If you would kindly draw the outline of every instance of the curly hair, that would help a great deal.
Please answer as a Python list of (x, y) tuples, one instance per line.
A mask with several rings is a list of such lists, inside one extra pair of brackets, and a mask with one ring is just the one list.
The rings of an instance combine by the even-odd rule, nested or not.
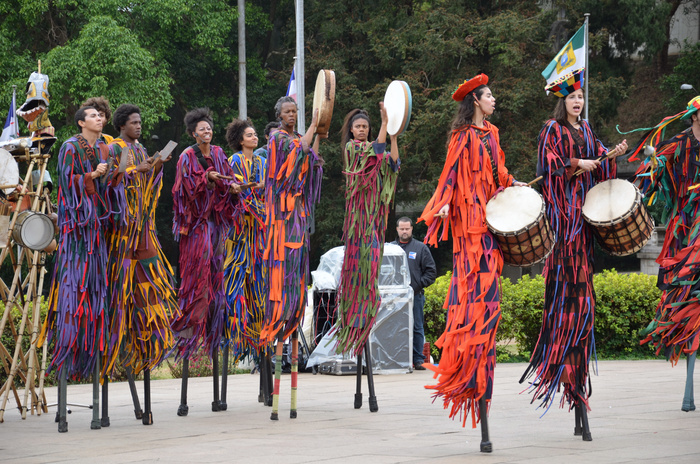
[(292, 103), (298, 108), (297, 102), (292, 97), (288, 96), (284, 96), (284, 97), (279, 98), (274, 107), (275, 113), (275, 118), (279, 119), (281, 113), (282, 105), (285, 103)]
[(226, 126), (226, 133), (225, 137), (229, 147), (237, 152), (242, 150), (242, 142), (246, 128), (254, 128), (254, 127), (250, 119), (243, 120), (239, 119), (235, 119)]
[(208, 122), (213, 131), (214, 126), (213, 121), (209, 108), (196, 108), (186, 113), (184, 120), (188, 134), (190, 135), (196, 131), (197, 124), (202, 121)]
[(112, 112), (110, 104), (107, 98), (103, 96), (97, 97), (91, 97), (86, 100), (81, 106), (85, 107), (90, 106), (94, 108), (99, 112), (103, 112), (105, 115), (105, 123), (109, 121), (112, 115)]
[(140, 109), (138, 106), (131, 104), (123, 104), (116, 109), (113, 116), (113, 125), (118, 134), (121, 132), (121, 128), (126, 124), (129, 118), (132, 114), (141, 114)]
[(345, 149), (347, 142), (353, 138), (352, 131), (351, 133), (352, 125), (359, 119), (364, 119), (367, 121), (369, 128), (367, 140), (372, 140), (372, 134), (370, 117), (366, 111), (362, 109), (353, 109), (345, 116), (341, 131), (341, 149)]

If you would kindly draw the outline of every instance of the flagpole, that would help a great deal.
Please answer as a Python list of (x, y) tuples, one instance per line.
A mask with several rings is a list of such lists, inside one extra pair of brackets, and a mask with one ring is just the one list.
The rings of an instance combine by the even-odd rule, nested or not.
[(588, 120), (589, 96), (588, 85), (589, 87), (589, 68), (588, 64), (589, 58), (589, 39), (588, 32), (590, 12), (584, 14), (585, 19), (584, 23), (585, 47), (586, 47), (585, 54), (585, 84), (584, 82), (585, 90), (584, 89), (585, 97), (585, 103), (584, 107), (585, 113), (585, 120)]
[(297, 105), (298, 109), (297, 124), (297, 131), (303, 135), (305, 132), (305, 88), (304, 84), (305, 80), (304, 69), (304, 20), (303, 15), (304, 5), (303, 0), (295, 0), (296, 32), (296, 53), (297, 59), (295, 65), (295, 76), (297, 88)]
[(247, 118), (247, 106), (246, 83), (246, 60), (245, 37), (245, 4), (244, 0), (238, 0), (238, 10), (239, 14), (238, 19), (238, 47), (239, 69), (239, 119), (244, 120)]

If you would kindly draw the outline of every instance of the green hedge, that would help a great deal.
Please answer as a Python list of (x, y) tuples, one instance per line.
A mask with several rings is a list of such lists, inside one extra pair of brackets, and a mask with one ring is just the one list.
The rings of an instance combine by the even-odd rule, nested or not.
[[(596, 348), (599, 357), (610, 358), (648, 357), (653, 356), (651, 346), (639, 346), (639, 331), (645, 327), (654, 316), (661, 292), (656, 286), (656, 277), (638, 273), (620, 274), (613, 269), (594, 275), (594, 288), (597, 295), (595, 328)], [(537, 341), (541, 325), (545, 286), (542, 275), (531, 278), (526, 275), (514, 283), (505, 278), (501, 278), (501, 298), (502, 318), (497, 335), (499, 360), (527, 360)], [(452, 275), (448, 273), (438, 278), (434, 284), (426, 289), (425, 320), (426, 341), (434, 343), (444, 330), (446, 310), (442, 308)], [(432, 345), (432, 354), (435, 360), (439, 360), (439, 350)], [(515, 341), (515, 348), (508, 346), (509, 341)]]

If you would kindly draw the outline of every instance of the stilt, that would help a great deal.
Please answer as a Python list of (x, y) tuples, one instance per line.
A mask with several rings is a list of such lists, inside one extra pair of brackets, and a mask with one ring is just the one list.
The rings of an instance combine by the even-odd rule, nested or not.
[(365, 361), (367, 368), (367, 373), (369, 396), (368, 400), (370, 412), (378, 412), (378, 404), (376, 399), (373, 379), (372, 364), (371, 355), (368, 341), (366, 342), (364, 347), (365, 355)]
[(100, 420), (99, 398), (100, 394), (100, 387), (99, 383), (100, 373), (100, 354), (97, 358), (93, 374), (93, 403), (92, 407), (93, 411), (93, 416), (90, 427), (92, 430), (96, 430), (101, 429)]
[(577, 406), (580, 412), (581, 425), (582, 429), (582, 441), (592, 441), (592, 436), (590, 431), (586, 405), (583, 399), (584, 395), (583, 387), (579, 387), (578, 390)]
[(263, 351), (259, 353), (258, 361), (257, 370), (259, 374), (259, 389), (258, 402), (264, 404), (266, 403), (265, 386), (265, 374), (264, 376), (265, 369), (264, 360), (264, 356)]
[(298, 328), (292, 335), (292, 341), (291, 339), (292, 347), (291, 374), (291, 392), (290, 415), (291, 419), (297, 418), (297, 393), (298, 371), (298, 359), (299, 349)]
[(575, 405), (574, 409), (575, 415), (575, 422), (574, 435), (577, 436), (582, 436), (581, 418), (580, 405)]
[(263, 384), (262, 385), (263, 391), (264, 405), (270, 407), (272, 406), (273, 380), (272, 364), (271, 359), (271, 355), (268, 347), (265, 351), (263, 359), (263, 363), (261, 369), (261, 376), (265, 375), (262, 379)]
[(283, 340), (281, 335), (280, 335), (277, 342), (275, 356), (275, 371), (273, 395), (272, 411), (271, 416), (271, 420), (278, 420), (279, 398), (282, 364)]
[(220, 397), (219, 392), (219, 369), (218, 352), (218, 348), (216, 348), (212, 356), (213, 374), (213, 391), (212, 412), (219, 412)]
[(354, 408), (359, 410), (362, 406), (362, 401), (363, 403), (361, 390), (362, 376), (362, 350), (357, 356), (357, 361), (356, 384), (356, 391), (354, 399)]
[(102, 416), (100, 422), (101, 427), (110, 427), (110, 420), (108, 412), (108, 391), (109, 379), (106, 375), (103, 380), (102, 389)]
[(142, 421), (143, 425), (153, 425), (153, 420), (151, 404), (151, 396), (150, 373), (150, 369), (146, 368), (144, 371), (144, 412), (142, 416)]
[(58, 406), (58, 433), (64, 433), (68, 431), (67, 422), (67, 372), (65, 367), (59, 370)]
[(694, 388), (693, 383), (694, 369), (697, 353), (697, 351), (687, 356), (687, 373), (684, 397), (682, 407), (682, 411), (688, 412), (690, 411), (694, 411), (696, 408), (694, 404)]
[(141, 420), (143, 416), (143, 412), (141, 408), (135, 384), (135, 380), (133, 374), (133, 372), (130, 367), (126, 367), (126, 373), (134, 407), (135, 418), (138, 420)]
[(483, 396), (478, 400), (479, 410), (479, 415), (481, 426), (481, 430), (482, 436), (480, 446), (480, 451), (486, 453), (492, 453), (492, 444), (489, 439), (488, 420), (488, 409), (486, 401)]
[(227, 411), (227, 383), (228, 373), (229, 351), (229, 347), (227, 344), (223, 349), (222, 371), (221, 384), (221, 398), (219, 404), (219, 411)]
[(181, 403), (179, 406), (177, 413), (178, 416), (188, 416), (187, 393), (187, 389), (189, 370), (189, 358), (183, 359), (182, 372), (181, 398)]

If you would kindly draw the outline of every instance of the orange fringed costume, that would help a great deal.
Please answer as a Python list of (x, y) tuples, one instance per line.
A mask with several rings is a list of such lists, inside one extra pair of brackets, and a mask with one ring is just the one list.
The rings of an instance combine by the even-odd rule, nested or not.
[[(488, 405), (491, 399), (495, 361), (495, 335), (500, 320), (499, 279), (503, 264), (502, 254), (493, 236), (486, 227), (485, 208), (488, 201), (497, 193), (499, 188), (512, 185), (513, 178), (505, 167), (505, 156), (500, 147), (498, 129), (484, 120), (484, 127), (466, 126), (452, 132), (446, 160), (437, 188), (418, 221), (425, 221), (429, 228), (425, 242), (436, 247), (438, 240), (447, 240), (448, 228), (452, 226), (453, 248), (453, 273), (449, 291), (444, 306), (448, 310), (446, 328), (435, 344), (443, 350), (439, 366), (424, 365), (435, 372), (439, 384), (425, 387), (436, 390), (434, 397), (442, 397), (446, 409), (450, 406), (450, 417), (454, 418), (459, 413), (464, 427), (470, 409), (472, 413), (472, 428), (480, 420), (482, 412), (478, 407), (479, 398), (484, 397)], [(434, 217), (445, 204), (449, 204), (449, 214), (447, 218)]]

